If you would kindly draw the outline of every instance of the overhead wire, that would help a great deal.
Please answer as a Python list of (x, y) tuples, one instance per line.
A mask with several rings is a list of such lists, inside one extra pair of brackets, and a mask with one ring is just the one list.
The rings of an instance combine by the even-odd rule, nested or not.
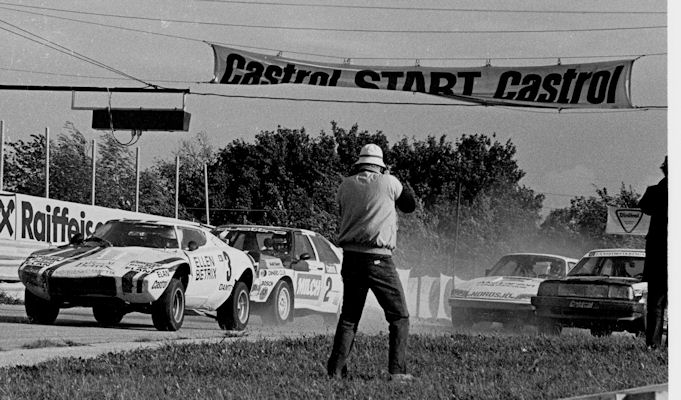
[(488, 57), (371, 57), (349, 56), (342, 56), (282, 49), (278, 48), (264, 47), (238, 43), (231, 43), (202, 39), (174, 34), (162, 33), (146, 30), (95, 22), (43, 13), (21, 10), (0, 6), (0, 9), (4, 9), (21, 13), (32, 15), (36, 15), (85, 24), (157, 36), (203, 43), (212, 43), (220, 45), (273, 52), (278, 53), (285, 53), (340, 60), (412, 60), (416, 59), (434, 61), (461, 60), (529, 60), (552, 59), (582, 59), (605, 58), (666, 55), (666, 52), (658, 52), (643, 54), (584, 55), (562, 56), (520, 57), (496, 57), (492, 58)]
[(667, 11), (613, 11), (609, 10), (605, 11), (591, 10), (524, 10), (502, 9), (459, 8), (429, 7), (420, 6), (416, 7), (380, 6), (313, 3), (276, 2), (254, 1), (228, 0), (194, 0), (200, 2), (209, 2), (229, 4), (257, 5), (276, 6), (286, 6), (312, 8), (361, 9), (386, 10), (413, 11), (455, 12), (501, 13), (562, 14), (610, 14), (614, 15), (633, 14), (667, 15)]
[(666, 25), (614, 27), (584, 28), (546, 29), (538, 29), (532, 30), (528, 29), (518, 30), (452, 30), (444, 29), (412, 30), (390, 29), (369, 29), (347, 28), (309, 27), (262, 25), (215, 22), (203, 22), (187, 20), (173, 19), (167, 19), (120, 15), (116, 14), (93, 13), (80, 11), (64, 10), (45, 8), (47, 10), (118, 18), (133, 19), (160, 22), (174, 22), (179, 23), (258, 29), (329, 32), (358, 33), (380, 33), (403, 34), (503, 34), (526, 33), (551, 33), (612, 31), (629, 30), (666, 29)]
[[(214, 2), (228, 4), (276, 6), (315, 8), (356, 9), (362, 9), (399, 11), (454, 12), (495, 13), (545, 14), (597, 15), (667, 15), (667, 11), (631, 11), (619, 10), (615, 11), (609, 10), (535, 10), (501, 9), (466, 8), (422, 7), (379, 6), (312, 3), (276, 2), (252, 1), (222, 0), (196, 0), (199, 1)], [(42, 9), (55, 11), (72, 12), (78, 12), (84, 14), (106, 16), (112, 16), (109, 14), (67, 10), (40, 6), (34, 6), (5, 2), (0, 2), (0, 4), (36, 9)], [(131, 18), (144, 19), (144, 17), (128, 17)]]
[[(0, 23), (4, 24), (26, 34), (19, 33), (6, 28), (0, 27), (0, 29), (33, 42), (44, 46), (80, 60), (91, 64), (127, 78), (133, 80), (140, 82), (148, 86), (156, 86), (151, 84), (117, 69), (92, 58), (84, 55), (72, 49), (68, 48), (48, 39), (42, 37), (18, 26), (10, 23), (0, 18)], [(29, 35), (39, 39), (37, 40), (28, 36)]]

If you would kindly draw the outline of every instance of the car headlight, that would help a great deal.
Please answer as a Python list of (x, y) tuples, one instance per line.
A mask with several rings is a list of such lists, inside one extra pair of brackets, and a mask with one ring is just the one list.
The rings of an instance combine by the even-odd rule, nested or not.
[(451, 297), (467, 297), (468, 292), (467, 290), (457, 289), (454, 288), (451, 292)]
[(634, 296), (633, 289), (631, 286), (611, 285), (608, 291), (608, 298), (615, 299), (620, 299), (633, 300)]
[(556, 296), (558, 293), (558, 288), (560, 284), (556, 282), (542, 282), (539, 286), (537, 294), (537, 296)]

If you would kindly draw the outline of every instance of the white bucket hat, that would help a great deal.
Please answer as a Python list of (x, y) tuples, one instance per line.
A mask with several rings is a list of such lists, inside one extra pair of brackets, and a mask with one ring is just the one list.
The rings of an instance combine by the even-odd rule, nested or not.
[(387, 168), (383, 161), (383, 153), (380, 147), (374, 144), (366, 144), (361, 149), (359, 158), (355, 165), (362, 164), (370, 164), (379, 166), (383, 168)]

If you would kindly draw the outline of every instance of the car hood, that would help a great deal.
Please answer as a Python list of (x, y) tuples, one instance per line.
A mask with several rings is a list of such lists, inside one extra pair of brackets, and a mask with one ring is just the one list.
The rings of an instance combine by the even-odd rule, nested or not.
[(637, 278), (625, 277), (603, 276), (568, 276), (559, 281), (567, 282), (582, 283), (611, 283), (632, 284), (636, 284), (641, 282), (641, 280)]
[(452, 289), (452, 298), (461, 298), (491, 300), (506, 301), (525, 302), (529, 303), (531, 296), (536, 295), (539, 284), (545, 279), (539, 278), (500, 276), (488, 276), (464, 281)]
[(110, 276), (121, 276), (127, 273), (149, 272), (161, 268), (170, 268), (186, 261), (186, 257), (180, 249), (158, 249), (142, 247), (75, 246), (66, 247), (40, 250), (31, 254), (22, 265), (22, 269), (39, 269), (43, 272), (49, 270), (51, 275), (55, 277)]

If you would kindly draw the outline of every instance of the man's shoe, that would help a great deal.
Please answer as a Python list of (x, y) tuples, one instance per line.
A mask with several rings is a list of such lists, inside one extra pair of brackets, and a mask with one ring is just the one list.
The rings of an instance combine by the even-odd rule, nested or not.
[(390, 381), (393, 381), (399, 383), (408, 383), (414, 380), (415, 379), (413, 375), (406, 373), (397, 373), (393, 374), (390, 374)]
[(340, 373), (336, 372), (329, 371), (328, 373), (328, 377), (332, 379), (346, 379), (348, 376), (348, 372), (347, 365), (344, 365), (341, 370)]

